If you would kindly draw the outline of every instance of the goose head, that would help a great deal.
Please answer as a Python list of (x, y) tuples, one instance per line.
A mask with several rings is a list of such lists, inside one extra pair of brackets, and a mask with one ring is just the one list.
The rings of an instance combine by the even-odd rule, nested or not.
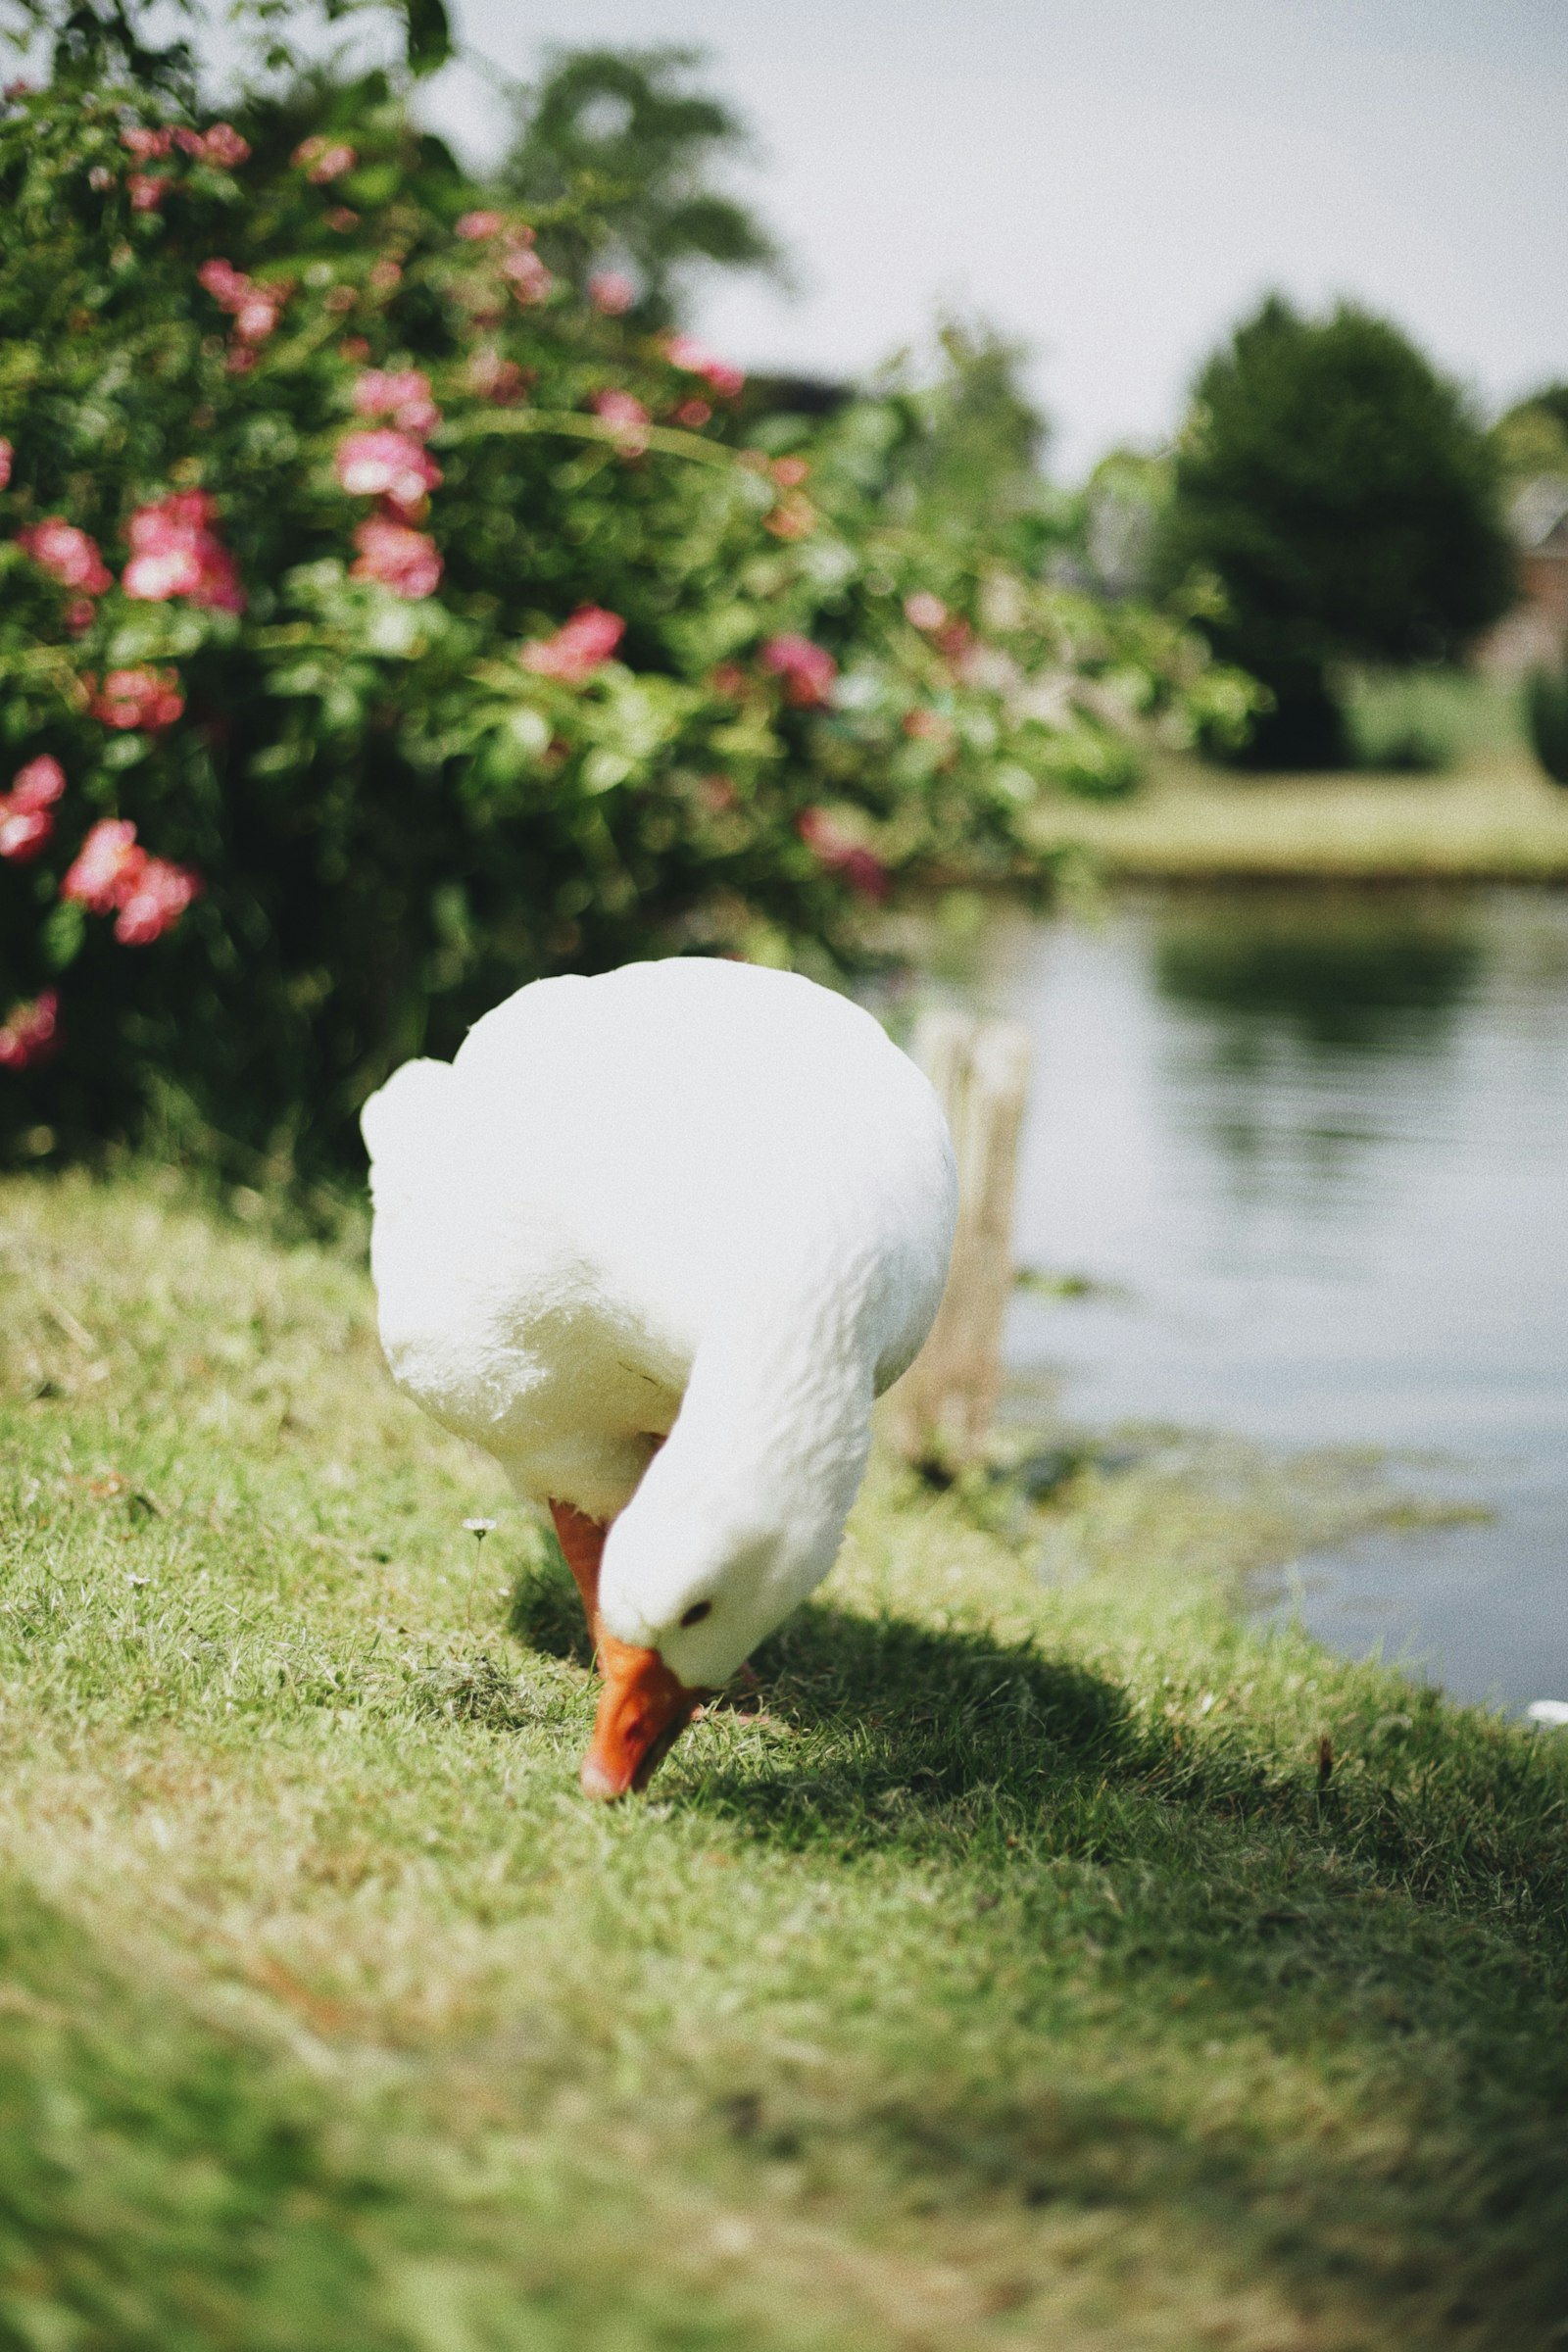
[(860, 1464), (847, 1464), (842, 1478), (825, 1478), (815, 1494), (804, 1493), (792, 1477), (771, 1496), (755, 1477), (745, 1483), (743, 1508), (726, 1510), (736, 1492), (720, 1494), (684, 1473), (672, 1445), (654, 1465), (638, 1494), (605, 1542), (597, 1597), (596, 1630), (604, 1688), (580, 1785), (589, 1795), (610, 1800), (644, 1788), (703, 1701), (723, 1689), (755, 1649), (819, 1583), (833, 1564)]

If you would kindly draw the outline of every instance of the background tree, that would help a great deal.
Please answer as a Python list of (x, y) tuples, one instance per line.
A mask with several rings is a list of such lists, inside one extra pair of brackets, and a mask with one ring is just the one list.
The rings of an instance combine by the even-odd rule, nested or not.
[(595, 48), (558, 52), (521, 103), (518, 134), (501, 174), (503, 190), (540, 220), (540, 248), (553, 269), (580, 286), (596, 270), (626, 274), (633, 298), (626, 308), (635, 322), (651, 329), (677, 321), (703, 268), (779, 270), (782, 251), (754, 212), (713, 184), (714, 171), (747, 151), (748, 136), (740, 116), (713, 95), (689, 84), (702, 53), (681, 47), (629, 51)]
[(1306, 319), (1275, 296), (1203, 368), (1176, 457), (1174, 494), (1160, 532), (1159, 572), (1168, 585), (1201, 571), (1218, 578), (1225, 613), (1205, 623), (1215, 648), (1259, 678), (1275, 701), (1255, 728), (1248, 756), (1259, 766), (1333, 765), (1346, 758), (1345, 730), (1332, 680), (1334, 664), (1355, 660), (1404, 663), (1447, 659), (1505, 610), (1513, 593), (1512, 553), (1500, 511), (1497, 457), (1460, 396), (1395, 326), (1345, 304), (1324, 320)]

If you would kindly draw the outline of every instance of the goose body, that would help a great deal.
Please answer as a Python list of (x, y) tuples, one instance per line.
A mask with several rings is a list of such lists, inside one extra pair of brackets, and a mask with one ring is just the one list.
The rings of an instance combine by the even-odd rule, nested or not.
[[(474, 1025), (453, 1062), (411, 1061), (365, 1107), (374, 1211), (371, 1251), (383, 1346), (395, 1379), (439, 1421), (493, 1452), (520, 1495), (552, 1506), (606, 1660), (637, 1659), (628, 1690), (680, 1690), (687, 1715), (828, 1572), (866, 1463), (872, 1399), (910, 1363), (934, 1318), (946, 1274), (956, 1194), (950, 1139), (928, 1082), (862, 1009), (798, 976), (716, 959), (683, 958), (528, 985)], [(584, 1784), (608, 1795), (646, 1777), (634, 1738), (607, 1764), (604, 1709)]]

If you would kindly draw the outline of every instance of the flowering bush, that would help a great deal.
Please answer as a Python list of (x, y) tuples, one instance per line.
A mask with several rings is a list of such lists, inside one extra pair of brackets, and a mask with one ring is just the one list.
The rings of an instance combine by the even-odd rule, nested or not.
[(529, 976), (685, 948), (829, 964), (854, 954), (863, 912), (900, 884), (1018, 872), (1041, 792), (1124, 787), (1139, 727), (1205, 718), (1240, 694), (1174, 621), (1097, 609), (948, 532), (938, 544), (899, 521), (887, 492), (912, 411), (901, 397), (858, 404), (822, 427), (780, 416), (741, 424), (741, 373), (689, 339), (635, 330), (613, 275), (570, 286), (540, 261), (530, 221), (488, 204), (375, 79), (335, 97), (316, 124), (258, 104), (238, 124), (154, 121), (134, 93), (18, 93), (0, 116), (0, 1136), (38, 1125), (94, 1135), (134, 1127), (152, 1090), (178, 1090), (212, 1129), (257, 1151), (285, 1136), (304, 1160), (337, 1152), (363, 1096), (411, 1050), (451, 1051), (473, 1014)]

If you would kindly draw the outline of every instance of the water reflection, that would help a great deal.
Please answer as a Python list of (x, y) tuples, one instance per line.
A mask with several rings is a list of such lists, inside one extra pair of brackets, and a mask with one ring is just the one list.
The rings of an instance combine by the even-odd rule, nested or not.
[(1271, 1029), (1326, 1051), (1370, 1050), (1393, 1043), (1410, 1051), (1441, 1043), (1481, 974), (1485, 945), (1470, 910), (1450, 899), (1427, 902), (1359, 893), (1247, 891), (1222, 900), (1172, 901), (1154, 910), (1154, 975), (1160, 994), (1172, 1002), (1212, 1009), (1218, 1052), (1242, 1068), (1257, 1057)]
[(1139, 1417), (1219, 1426), (1288, 1444), (1346, 1443), (1446, 1450), (1467, 1464), (1459, 1484), (1499, 1505), (1494, 1526), (1405, 1541), (1314, 1568), (1303, 1610), (1329, 1638), (1364, 1647), (1373, 1624), (1394, 1649), (1412, 1644), (1461, 1692), (1568, 1696), (1568, 900), (1531, 893), (1242, 891), (1133, 896), (1101, 920), (1020, 924), (993, 938), (984, 993), (1032, 1026), (1038, 1062), (1021, 1182), (1020, 1252), (1028, 1262), (1079, 1272), (1111, 1289), (1076, 1300), (1021, 1296), (1010, 1334), (1019, 1372), (1057, 1374), (1066, 1412), (1092, 1424)]

